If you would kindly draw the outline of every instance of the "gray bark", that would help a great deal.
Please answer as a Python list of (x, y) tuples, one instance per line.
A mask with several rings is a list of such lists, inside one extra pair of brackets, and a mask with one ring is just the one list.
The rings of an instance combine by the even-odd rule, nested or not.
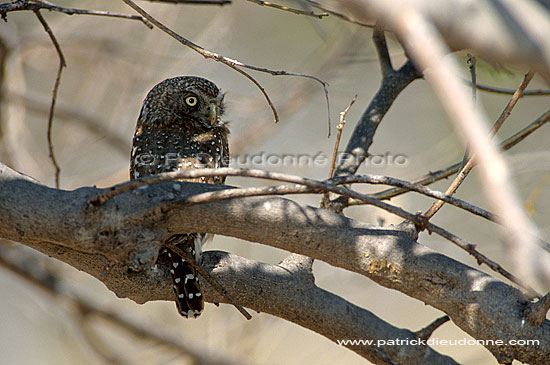
[[(71, 265), (96, 277), (118, 296), (129, 298), (139, 303), (155, 300), (171, 300), (172, 296), (166, 264), (154, 264), (163, 241), (174, 233), (206, 231), (264, 244), (305, 255), (366, 276), (379, 284), (399, 291), (445, 312), (455, 324), (475, 338), (486, 340), (540, 340), (539, 346), (486, 345), (500, 362), (514, 359), (530, 363), (540, 363), (550, 357), (550, 320), (536, 327), (523, 319), (526, 300), (520, 291), (484, 273), (431, 250), (416, 241), (414, 230), (406, 225), (390, 228), (373, 227), (328, 211), (299, 204), (291, 200), (275, 197), (247, 198), (183, 207), (186, 197), (227, 187), (177, 182), (155, 184), (116, 196), (99, 207), (89, 206), (88, 201), (103, 190), (90, 187), (67, 191), (48, 188), (0, 164), (0, 237), (25, 244)], [(223, 252), (206, 252), (205, 267), (245, 306), (261, 312), (267, 312), (313, 330), (333, 340), (352, 338), (415, 338), (412, 332), (396, 328), (376, 318), (373, 314), (315, 286), (313, 276), (288, 266), (262, 264)], [(381, 363), (407, 363), (407, 358), (421, 359), (426, 363), (452, 363), (451, 359), (439, 354), (428, 347), (410, 347), (390, 346), (380, 349), (369, 346), (349, 347), (369, 360)], [(205, 299), (210, 302), (225, 302), (223, 297), (211, 288), (205, 287)], [(133, 273), (128, 271), (128, 265), (142, 271)]]

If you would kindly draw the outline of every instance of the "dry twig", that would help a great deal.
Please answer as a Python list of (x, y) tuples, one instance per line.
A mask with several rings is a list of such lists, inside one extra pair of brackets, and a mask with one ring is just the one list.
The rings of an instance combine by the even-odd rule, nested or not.
[[(289, 186), (267, 187), (269, 188), (279, 188), (278, 194), (284, 193), (288, 187), (294, 194), (323, 191), (327, 189), (344, 189), (337, 185), (357, 183), (382, 184), (402, 187), (437, 199), (441, 199), (455, 206), (490, 220), (495, 220), (494, 215), (480, 208), (456, 198), (447, 196), (440, 192), (432, 190), (424, 186), (389, 177), (376, 175), (355, 175), (338, 177), (323, 181), (319, 181), (288, 174), (254, 169), (226, 168), (220, 168), (214, 169), (206, 168), (181, 171), (169, 172), (157, 175), (145, 177), (116, 185), (96, 196), (88, 202), (91, 207), (101, 206), (114, 197), (123, 193), (137, 189), (141, 187), (158, 183), (177, 180), (211, 176), (229, 176), (250, 177), (291, 183), (300, 185), (309, 186), (315, 190), (296, 190), (294, 185)], [(273, 195), (277, 194), (261, 188), (250, 188), (246, 189), (225, 189), (221, 191), (205, 193), (193, 197), (189, 202), (195, 204), (208, 202), (207, 197), (216, 194), (219, 200), (241, 197), (264, 195)], [(365, 201), (382, 209), (386, 209), (390, 206), (375, 199), (370, 198)], [(368, 195), (361, 194), (362, 198)]]
[(471, 77), (472, 93), (472, 97), (475, 104), (477, 96), (477, 94), (476, 96), (477, 88), (477, 82), (476, 63), (476, 59), (474, 55), (468, 54), (467, 64), (468, 64)]
[(354, 104), (357, 98), (356, 94), (344, 111), (340, 112), (339, 123), (336, 127), (337, 129), (337, 134), (332, 158), (331, 165), (328, 178), (331, 179), (334, 175), (334, 170), (339, 147), (342, 131), (346, 123), (345, 117), (353, 104)]
[[(501, 94), (508, 95), (513, 95), (518, 89), (511, 89), (501, 88), (485, 85), (479, 84), (479, 83), (475, 85), (477, 89), (483, 91), (491, 93)], [(526, 90), (522, 93), (521, 97), (532, 96), (546, 96), (550, 95), (550, 90), (537, 89), (535, 90)], [(468, 82), (470, 81), (465, 81)]]
[(26, 0), (18, 0), (10, 3), (0, 4), (0, 17), (5, 20), (8, 12), (30, 10), (34, 11), (43, 9), (63, 13), (69, 15), (88, 15), (110, 17), (141, 21), (147, 26), (152, 29), (152, 25), (144, 18), (140, 16), (123, 14), (103, 11), (69, 8), (63, 7), (48, 3), (44, 1), (38, 2), (29, 2)]
[(54, 112), (63, 68), (67, 66), (65, 58), (60, 46), (53, 32), (46, 21), (42, 16), (39, 10), (33, 10), (36, 16), (49, 36), (55, 48), (59, 58), (59, 65), (54, 85), (48, 118), (47, 137), (49, 156), (55, 169), (55, 180), (56, 188), (60, 188), (60, 175), (61, 169), (55, 157), (52, 136), (52, 132)]
[(295, 14), (308, 16), (316, 18), (321, 19), (324, 17), (330, 15), (327, 13), (321, 13), (319, 14), (312, 11), (306, 11), (298, 9), (290, 8), (289, 7), (276, 4), (272, 3), (268, 1), (258, 0), (247, 0), (247, 1), (263, 6), (271, 7), (272, 8), (285, 11), (290, 12)]
[[(342, 160), (336, 170), (335, 176), (353, 175), (368, 156), (368, 151), (372, 143), (378, 127), (393, 103), (401, 92), (412, 82), (417, 79), (422, 77), (422, 73), (417, 69), (411, 60), (407, 60), (403, 66), (396, 70), (393, 67), (386, 43), (383, 29), (379, 27), (374, 30), (373, 35), (373, 39), (378, 55), (380, 64), (381, 72), (383, 76), (381, 84), (379, 88), (355, 127), (351, 137), (345, 150), (347, 158)], [(346, 207), (349, 199), (338, 198), (331, 201), (329, 205), (336, 211), (340, 212)]]
[(303, 77), (312, 79), (320, 83), (323, 87), (327, 103), (329, 124), (330, 126), (330, 110), (328, 94), (328, 84), (324, 81), (312, 75), (297, 73), (293, 73), (281, 70), (273, 70), (246, 64), (234, 59), (228, 58), (220, 54), (209, 51), (181, 36), (157, 20), (136, 4), (131, 0), (121, 0), (149, 21), (155, 26), (175, 39), (179, 42), (205, 57), (222, 63), (242, 74), (246, 77), (258, 87), (264, 96), (270, 107), (274, 116), (275, 122), (279, 120), (277, 112), (270, 98), (264, 88), (249, 74), (238, 67), (240, 67), (266, 73), (276, 76), (282, 75), (291, 76)]
[(314, 7), (324, 11), (330, 14), (340, 18), (348, 22), (365, 27), (372, 28), (375, 26), (373, 25), (361, 22), (345, 14), (332, 10), (325, 5), (313, 0), (306, 0), (308, 4), (309, 4)]

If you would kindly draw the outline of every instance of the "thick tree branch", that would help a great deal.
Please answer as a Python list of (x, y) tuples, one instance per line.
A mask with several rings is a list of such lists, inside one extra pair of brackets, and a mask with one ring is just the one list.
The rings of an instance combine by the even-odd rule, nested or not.
[[(334, 175), (338, 176), (353, 175), (368, 156), (368, 151), (374, 139), (374, 135), (383, 118), (401, 92), (413, 81), (423, 76), (409, 59), (399, 70), (394, 70), (392, 65), (383, 31), (381, 28), (377, 27), (373, 34), (373, 39), (379, 58), (382, 76), (383, 76), (380, 87), (361, 117), (356, 126), (345, 150), (345, 154), (346, 158), (341, 161)], [(343, 197), (339, 197), (330, 202), (327, 198), (323, 200), (323, 207), (330, 209), (336, 212), (342, 212), (348, 205), (349, 200)]]
[[(91, 207), (86, 203), (101, 190), (87, 187), (71, 191), (60, 191), (40, 185), (2, 165), (0, 171), (0, 237), (20, 242), (57, 258), (100, 279), (120, 297), (128, 297), (140, 303), (171, 298), (167, 268), (163, 263), (139, 273), (128, 274), (127, 265), (130, 260), (152, 265), (163, 241), (174, 233), (207, 231), (261, 243), (299, 253), (366, 276), (380, 284), (399, 291), (442, 310), (461, 328), (475, 338), (507, 341), (519, 339), (541, 341), (537, 346), (513, 346), (494, 344), (486, 346), (500, 361), (518, 360), (531, 363), (539, 363), (550, 357), (550, 322), (546, 321), (539, 326), (534, 326), (522, 318), (527, 302), (520, 291), (474, 269), (435, 252), (416, 242), (406, 229), (372, 227), (325, 210), (304, 206), (283, 198), (246, 198), (165, 210), (166, 203), (178, 202), (196, 194), (226, 188), (202, 184), (184, 183), (185, 188), (177, 192), (173, 182), (152, 185), (116, 196), (100, 207)], [(230, 264), (220, 261), (227, 254), (211, 253), (206, 256), (206, 266), (243, 305), (261, 311), (266, 311), (319, 331), (332, 317), (307, 315), (320, 303), (316, 301), (309, 312), (295, 312), (281, 307), (282, 303), (297, 299), (288, 297), (308, 291), (295, 289), (294, 285), (279, 287), (273, 285), (273, 291), (263, 292), (262, 280), (235, 280), (251, 266), (254, 270), (269, 271), (277, 267), (230, 258)], [(209, 301), (224, 301), (217, 292), (207, 288), (204, 298)], [(346, 322), (355, 325), (363, 318), (353, 316), (353, 321)], [(322, 334), (329, 337), (342, 334), (333, 332)], [(106, 274), (104, 268), (115, 262)], [(341, 303), (338, 312), (347, 311)], [(353, 327), (345, 328), (348, 335)], [(362, 347), (356, 351), (370, 351)]]
[(383, 118), (388, 111), (399, 94), (413, 81), (423, 76), (416, 68), (412, 62), (408, 61), (398, 70), (391, 69), (391, 61), (385, 57), (389, 57), (383, 35), (375, 31), (373, 37), (380, 59), (383, 77), (380, 87), (360, 119), (355, 128), (346, 148), (345, 153), (349, 158), (343, 159), (336, 171), (335, 176), (351, 175), (355, 173), (359, 167), (368, 156), (368, 150), (373, 141), (374, 135)]

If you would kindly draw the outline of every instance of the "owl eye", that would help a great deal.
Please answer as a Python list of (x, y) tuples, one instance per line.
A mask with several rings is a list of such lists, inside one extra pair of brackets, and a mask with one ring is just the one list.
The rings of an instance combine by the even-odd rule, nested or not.
[(197, 101), (197, 97), (193, 96), (188, 96), (185, 100), (186, 104), (192, 107), (197, 105), (198, 99)]

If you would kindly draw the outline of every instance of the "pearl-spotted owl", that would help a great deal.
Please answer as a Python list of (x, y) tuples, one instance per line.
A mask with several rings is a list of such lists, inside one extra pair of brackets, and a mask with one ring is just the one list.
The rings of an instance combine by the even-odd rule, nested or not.
[[(225, 124), (220, 118), (224, 110), (223, 95), (215, 84), (203, 78), (191, 76), (183, 76), (165, 80), (155, 86), (146, 96), (136, 125), (131, 156), (130, 175), (131, 179), (167, 172), (209, 167), (214, 168), (228, 166), (229, 155), (228, 144), (228, 130)], [(170, 269), (178, 312), (186, 318), (197, 318), (205, 307), (196, 271), (181, 257), (168, 249), (170, 260)], [(168, 239), (193, 255), (199, 264), (202, 257), (202, 246), (211, 235), (200, 233), (174, 235)], [(185, 181), (221, 184), (225, 182), (225, 177), (215, 177), (191, 179)]]

